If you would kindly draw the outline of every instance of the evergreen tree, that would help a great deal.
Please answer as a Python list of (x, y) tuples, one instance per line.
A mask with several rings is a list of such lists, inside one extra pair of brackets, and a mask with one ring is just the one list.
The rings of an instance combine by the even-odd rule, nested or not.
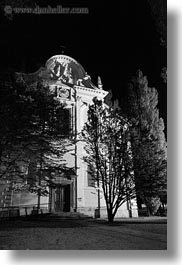
[(56, 174), (59, 176), (68, 169), (63, 162), (63, 156), (66, 151), (66, 147), (65, 146), (69, 144), (66, 139), (69, 135), (69, 131), (65, 131), (66, 125), (62, 118), (60, 122), (60, 111), (64, 111), (64, 106), (62, 105), (56, 100), (55, 93), (51, 92), (48, 87), (43, 86), (41, 80), (37, 80), (36, 85), (31, 86), (21, 80), (17, 82), (13, 75), (8, 82), (1, 82), (1, 95), (0, 120), (1, 124), (0, 129), (0, 134), (1, 138), (0, 145), (1, 154), (0, 159), (0, 177), (8, 179), (12, 182), (16, 190), (26, 189), (28, 191), (37, 193), (39, 195), (47, 195), (47, 186), (51, 185)]
[(167, 150), (164, 132), (164, 123), (162, 118), (159, 118), (159, 111), (157, 107), (158, 101), (158, 94), (156, 88), (149, 88), (147, 79), (139, 69), (136, 75), (131, 81), (128, 88), (128, 96), (125, 107), (125, 112), (127, 115), (131, 124), (131, 130), (130, 128), (133, 160), (134, 166), (136, 189), (138, 199), (143, 201), (148, 207), (151, 213), (154, 213), (150, 206), (151, 206), (151, 201), (158, 197), (162, 194), (166, 193), (166, 182)]
[(148, 0), (148, 2), (150, 6), (151, 14), (153, 18), (155, 23), (156, 29), (160, 37), (160, 44), (164, 47), (166, 48), (167, 46), (167, 1), (159, 0)]
[(105, 98), (104, 101), (109, 107), (115, 110), (118, 109), (120, 109), (119, 104), (119, 103), (118, 99), (113, 99), (113, 95), (112, 90), (107, 91), (109, 92)]

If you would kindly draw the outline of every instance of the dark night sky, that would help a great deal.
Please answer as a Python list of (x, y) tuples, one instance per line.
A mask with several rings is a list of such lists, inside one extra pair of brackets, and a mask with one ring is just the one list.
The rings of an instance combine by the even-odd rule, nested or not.
[(132, 75), (140, 68), (148, 78), (149, 85), (157, 88), (159, 95), (159, 101), (160, 115), (166, 120), (166, 104), (167, 98), (166, 86), (162, 81), (160, 75), (162, 67), (166, 65), (166, 49), (160, 46), (160, 37), (157, 32), (156, 27), (151, 15), (147, 0), (142, 0), (138, 1), (132, 0), (112, 2), (98, 1), (88, 3), (87, 1), (42, 1), (37, 1), (39, 6), (45, 7), (49, 4), (52, 8), (60, 4), (64, 7), (87, 7), (89, 10), (89, 14), (71, 15), (51, 15), (15, 14), (12, 20), (7, 19), (4, 15), (3, 7), (1, 13), (0, 29), (1, 33), (0, 46), (0, 56), (1, 58), (0, 71), (4, 71), (10, 69), (17, 71), (22, 70), (26, 72), (34, 72), (52, 56), (57, 54), (61, 54), (61, 45), (66, 46), (65, 54), (72, 57), (78, 61), (91, 76), (94, 83), (96, 84), (97, 76), (101, 76), (105, 90), (112, 90), (115, 98), (120, 99), (126, 90), (127, 84)]

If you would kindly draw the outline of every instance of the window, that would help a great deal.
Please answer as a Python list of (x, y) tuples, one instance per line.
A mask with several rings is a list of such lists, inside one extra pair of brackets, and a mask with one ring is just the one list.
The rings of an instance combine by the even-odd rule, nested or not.
[(56, 117), (57, 119), (56, 128), (57, 130), (60, 135), (68, 136), (70, 133), (70, 110), (68, 109), (58, 108), (60, 109), (57, 109)]
[(87, 174), (88, 186), (91, 187), (95, 187), (95, 171), (93, 167), (94, 166), (88, 165), (87, 168)]
[(27, 182), (27, 184), (35, 184), (37, 180), (37, 165), (36, 161), (31, 161), (28, 167)]

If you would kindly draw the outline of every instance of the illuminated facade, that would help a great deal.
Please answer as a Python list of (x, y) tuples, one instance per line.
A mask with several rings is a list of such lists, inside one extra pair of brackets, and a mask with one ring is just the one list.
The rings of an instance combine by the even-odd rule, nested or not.
[[(61, 104), (65, 103), (65, 112), (69, 117), (69, 125), (74, 135), (77, 135), (82, 129), (87, 119), (87, 113), (89, 105), (94, 97), (96, 97), (101, 100), (104, 100), (108, 92), (103, 90), (100, 78), (98, 78), (98, 85), (96, 86), (92, 83), (91, 78), (77, 61), (70, 57), (65, 55), (57, 55), (50, 58), (46, 63), (45, 67), (42, 67), (34, 73), (30, 74), (19, 73), (18, 76), (30, 85), (34, 86), (38, 78), (42, 79), (44, 85), (49, 87), (50, 90), (54, 93)], [(95, 211), (98, 207), (98, 193), (88, 172), (88, 165), (82, 160), (85, 153), (83, 143), (77, 142), (74, 147), (74, 156), (69, 152), (66, 153), (64, 158), (67, 162), (67, 166), (71, 168), (75, 167), (75, 171), (71, 170), (65, 177), (56, 176), (54, 187), (50, 187), (49, 196), (40, 198), (40, 204), (43, 211), (62, 212), (80, 212), (91, 216), (95, 216)], [(7, 192), (4, 190), (1, 191), (1, 207), (22, 205), (37, 205), (37, 196), (30, 193), (22, 192), (19, 193), (11, 191), (6, 199), (2, 197)], [(133, 217), (138, 215), (136, 201), (134, 199), (128, 203), (123, 204), (119, 209), (116, 216), (123, 217), (129, 217), (129, 209)], [(100, 203), (100, 212), (102, 218), (107, 215), (103, 193), (101, 190)], [(6, 189), (8, 183), (3, 187)]]

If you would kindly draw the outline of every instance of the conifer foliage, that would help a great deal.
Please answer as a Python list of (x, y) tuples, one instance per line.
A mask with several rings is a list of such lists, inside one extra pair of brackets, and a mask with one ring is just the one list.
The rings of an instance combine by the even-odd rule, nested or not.
[(148, 206), (150, 213), (154, 213), (157, 209), (157, 207), (151, 207), (151, 201), (159, 202), (156, 198), (162, 197), (166, 194), (167, 164), (167, 147), (164, 132), (164, 124), (163, 119), (159, 117), (159, 111), (157, 107), (158, 101), (158, 93), (156, 89), (148, 87), (148, 82), (146, 76), (139, 70), (136, 74), (136, 76), (132, 78), (128, 88), (128, 96), (127, 103), (125, 106), (125, 114), (126, 112), (131, 125), (130, 130), (132, 151), (134, 167), (136, 190), (138, 199), (143, 201)]
[(65, 145), (67, 144), (65, 134), (69, 135), (69, 131), (65, 131), (64, 122), (60, 123), (60, 110), (64, 110), (64, 106), (59, 103), (56, 99), (56, 95), (50, 91), (48, 87), (46, 87), (42, 84), (42, 80), (37, 80), (36, 84), (32, 86), (23, 81), (16, 78), (12, 74), (7, 83), (7, 77), (5, 82), (1, 82), (0, 92), (1, 90), (0, 121), (0, 178), (9, 180), (15, 190), (22, 190), (22, 189), (42, 195), (47, 195), (47, 186), (51, 185), (56, 174), (60, 175), (67, 169), (65, 164), (63, 162), (63, 156), (66, 151)]

